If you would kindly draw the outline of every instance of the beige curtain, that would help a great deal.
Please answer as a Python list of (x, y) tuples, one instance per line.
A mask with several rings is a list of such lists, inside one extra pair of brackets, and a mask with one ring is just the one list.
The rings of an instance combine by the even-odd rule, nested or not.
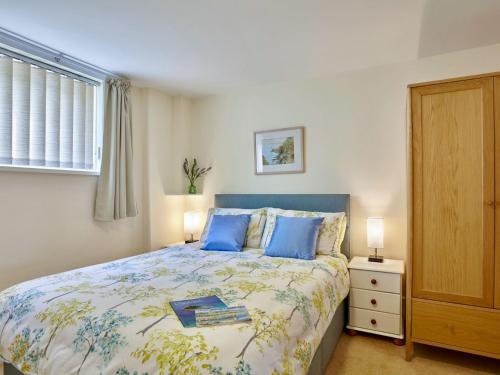
[(126, 81), (113, 79), (107, 81), (107, 105), (106, 103), (101, 173), (98, 182), (95, 210), (95, 219), (101, 221), (110, 221), (128, 217), (137, 217), (137, 209), (134, 195), (132, 163), (132, 136), (129, 95), (130, 83)]

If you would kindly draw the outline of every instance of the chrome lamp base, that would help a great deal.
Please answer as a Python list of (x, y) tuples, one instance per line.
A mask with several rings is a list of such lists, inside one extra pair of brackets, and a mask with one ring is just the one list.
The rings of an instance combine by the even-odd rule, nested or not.
[(383, 263), (383, 256), (377, 254), (377, 248), (375, 248), (375, 254), (368, 257), (368, 261), (371, 262)]

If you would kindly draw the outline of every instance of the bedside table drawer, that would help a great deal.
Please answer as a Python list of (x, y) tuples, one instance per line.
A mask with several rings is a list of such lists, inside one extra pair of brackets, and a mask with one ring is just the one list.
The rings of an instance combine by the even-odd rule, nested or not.
[(386, 313), (351, 307), (349, 310), (349, 326), (361, 328), (393, 334), (397, 335), (400, 334), (401, 320), (401, 316), (393, 314)]
[(351, 286), (354, 288), (358, 288), (399, 294), (401, 291), (401, 277), (399, 274), (362, 270), (352, 269), (350, 270)]
[(400, 295), (396, 294), (360, 289), (350, 289), (349, 302), (351, 307), (361, 308), (371, 310), (396, 314), (401, 314), (401, 302)]

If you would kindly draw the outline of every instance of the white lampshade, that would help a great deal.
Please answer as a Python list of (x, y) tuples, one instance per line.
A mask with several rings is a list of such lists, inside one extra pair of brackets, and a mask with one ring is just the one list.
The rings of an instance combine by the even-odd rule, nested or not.
[(190, 235), (194, 234), (197, 230), (199, 225), (200, 213), (199, 211), (188, 211), (184, 213), (184, 233), (188, 235)]
[(368, 248), (375, 248), (379, 249), (384, 247), (384, 219), (381, 217), (368, 217), (367, 220), (367, 244)]

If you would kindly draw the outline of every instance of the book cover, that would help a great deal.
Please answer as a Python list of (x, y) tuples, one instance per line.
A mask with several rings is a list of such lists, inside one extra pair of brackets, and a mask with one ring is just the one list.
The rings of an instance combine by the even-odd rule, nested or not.
[(210, 296), (192, 299), (176, 301), (170, 301), (170, 305), (180, 320), (184, 327), (196, 327), (196, 322), (195, 311), (199, 309), (203, 309), (203, 310), (215, 308), (227, 308), (227, 306), (221, 299), (214, 295)]
[(249, 314), (245, 306), (238, 306), (234, 307), (221, 308), (203, 309), (199, 309), (195, 311), (196, 323), (196, 327), (203, 327), (221, 325), (229, 324), (242, 323), (251, 321)]

